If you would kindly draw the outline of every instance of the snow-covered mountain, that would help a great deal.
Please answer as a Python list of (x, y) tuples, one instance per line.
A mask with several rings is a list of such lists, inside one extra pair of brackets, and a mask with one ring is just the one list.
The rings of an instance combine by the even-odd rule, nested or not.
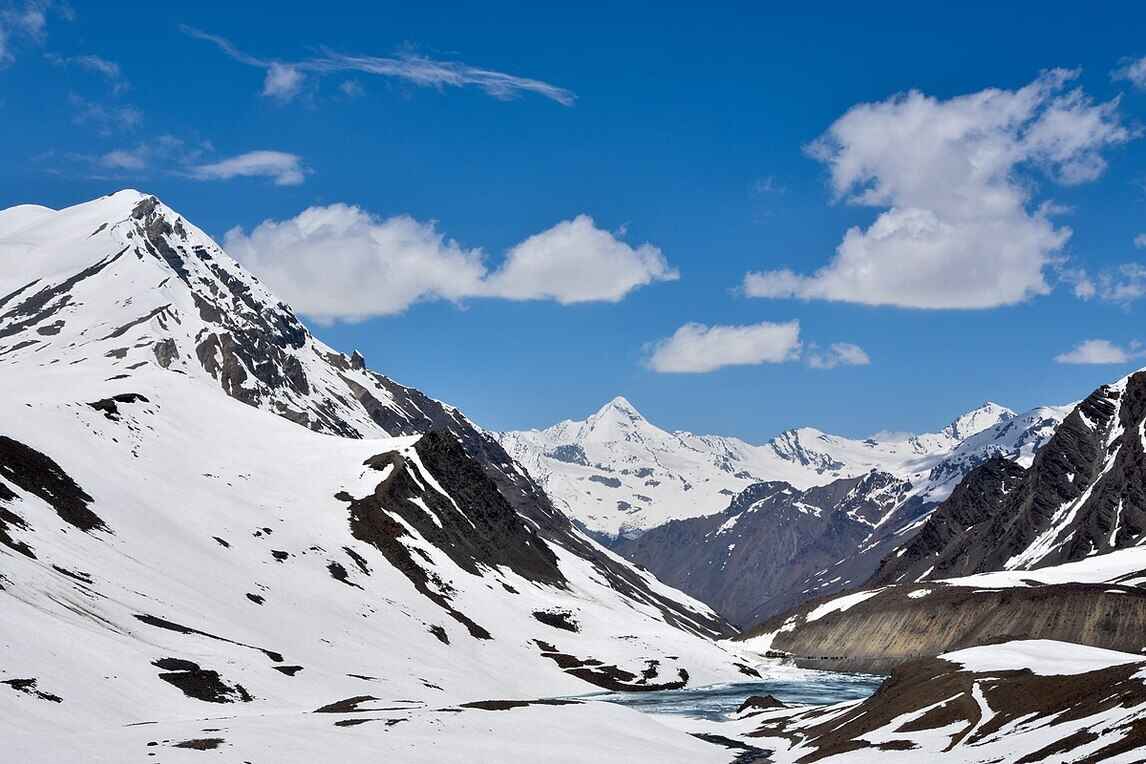
[(933, 514), (917, 537), (882, 564), (877, 583), (922, 580), (998, 570), (1029, 570), (1081, 559), (1142, 543), (1146, 538), (1146, 371), (1139, 371), (1101, 387), (1076, 406), (1026, 469), (1006, 469), (986, 463), (972, 473), (958, 491)]
[(1019, 415), (991, 401), (960, 416), (939, 432), (916, 435), (882, 434), (860, 440), (828, 434), (813, 428), (787, 430), (762, 445), (752, 445), (736, 438), (666, 431), (646, 420), (626, 399), (617, 397), (584, 421), (565, 421), (546, 429), (501, 433), (499, 441), (541, 483), (556, 505), (594, 532), (632, 537), (667, 521), (715, 514), (728, 506), (731, 498), (754, 483), (781, 481), (801, 490), (830, 483), (835, 479), (860, 477), (876, 469), (912, 485), (908, 494), (930, 504), (945, 498), (965, 472), (991, 453), (1029, 460), (1066, 411), (1047, 407)]
[[(801, 489), (780, 480), (750, 485), (717, 514), (671, 521), (632, 537), (611, 542), (616, 550), (654, 572), (659, 578), (707, 602), (741, 625), (748, 626), (807, 600), (859, 585), (870, 578), (888, 552), (905, 544), (918, 531), (931, 511), (977, 466), (993, 459), (1016, 465), (1016, 470), (1031, 463), (1035, 450), (1049, 439), (1068, 409), (1043, 407), (1018, 415), (993, 415), (989, 406), (960, 418), (943, 432), (893, 441), (915, 454), (946, 449), (945, 455), (912, 457), (898, 475), (876, 469), (857, 477), (839, 478), (825, 485)], [(988, 419), (994, 424), (959, 441), (954, 439)], [(819, 442), (832, 446), (849, 445), (846, 440), (827, 437)], [(894, 447), (875, 441), (886, 455)]]
[(294, 314), (196, 227), (151, 196), (126, 191), (60, 211), (26, 205), (0, 212), (0, 693), (0, 728), (8, 756), (21, 761), (176, 759), (204, 748), (228, 749), (227, 760), (295, 761), (524, 759), (537, 756), (537, 739), (547, 739), (546, 760), (726, 760), (721, 749), (623, 708), (525, 702), (608, 687), (641, 689), (723, 681), (754, 672), (733, 646), (710, 639), (730, 631), (714, 612), (605, 550), (578, 531), (498, 444), (457, 410), (367, 369), (361, 355), (340, 355), (311, 336)]
[(1142, 624), (1146, 619), (1146, 510), (1146, 371), (1139, 371), (1099, 388), (1074, 408), (1028, 466), (1002, 459), (991, 459), (972, 470), (946, 501), (933, 511), (917, 533), (889, 553), (864, 587), (811, 600), (777, 615), (743, 636), (749, 642), (790, 652), (804, 664), (872, 670), (961, 647), (1019, 638), (1053, 639), (1136, 653), (1146, 649)]

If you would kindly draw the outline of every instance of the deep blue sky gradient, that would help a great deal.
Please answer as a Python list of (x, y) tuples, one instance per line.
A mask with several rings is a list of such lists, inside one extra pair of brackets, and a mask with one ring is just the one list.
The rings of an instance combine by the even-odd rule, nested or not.
[[(801, 150), (851, 106), (913, 88), (943, 98), (991, 87), (1019, 88), (1048, 67), (1082, 67), (1081, 86), (1100, 101), (1122, 94), (1121, 110), (1130, 124), (1146, 121), (1146, 94), (1108, 76), (1121, 57), (1146, 55), (1146, 6), (1063, 3), (967, 4), (940, 9), (921, 4), (801, 4), (807, 13), (779, 13), (763, 4), (728, 6), (489, 4), (463, 6), (346, 2), (321, 8), (301, 3), (75, 2), (71, 21), (52, 15), (43, 41), (24, 41), (0, 76), (0, 208), (25, 201), (63, 207), (128, 185), (154, 193), (220, 240), (226, 229), (294, 216), (310, 205), (347, 202), (384, 216), (407, 212), (497, 260), (509, 245), (584, 211), (610, 231), (626, 224), (629, 243), (654, 242), (681, 272), (681, 280), (638, 289), (620, 303), (580, 305), (483, 300), (418, 304), (402, 315), (313, 329), (338, 350), (362, 349), (372, 367), (457, 405), (488, 428), (525, 428), (585, 415), (620, 393), (661, 426), (763, 439), (784, 428), (806, 424), (857, 437), (880, 429), (929, 430), (987, 398), (1017, 408), (1072, 401), (1132, 367), (1056, 365), (1052, 357), (1093, 336), (1122, 343), (1143, 339), (1142, 307), (1079, 301), (1065, 287), (1021, 305), (984, 311), (926, 311), (742, 298), (733, 292), (747, 270), (788, 266), (807, 273), (827, 261), (849, 225), (867, 225), (879, 211), (833, 204), (823, 168)], [(554, 83), (578, 95), (571, 108), (531, 94), (503, 102), (474, 89), (430, 90), (364, 76), (327, 78), (304, 98), (284, 106), (259, 96), (263, 74), (182, 33), (182, 23), (225, 36), (253, 55), (297, 60), (324, 46), (344, 52), (386, 55), (404, 49)], [(817, 370), (798, 364), (729, 368), (705, 375), (658, 375), (641, 366), (642, 347), (688, 322), (735, 324), (799, 319), (805, 340), (858, 343), (872, 356), (871, 366)], [(1075, 229), (1066, 254), (1091, 269), (1143, 259), (1130, 242), (1146, 228), (1146, 144), (1140, 139), (1105, 153), (1111, 167), (1099, 181), (1068, 189), (1043, 181), (1036, 196), (1072, 207), (1059, 221)], [(264, 178), (203, 183), (157, 168), (102, 178), (82, 159), (165, 135), (213, 145), (215, 159), (266, 148), (301, 154), (311, 173), (299, 187), (276, 187)], [(106, 132), (74, 120), (73, 95), (108, 106), (133, 105), (144, 115), (139, 127)], [(44, 55), (96, 54), (118, 63), (131, 87), (116, 95), (98, 74), (53, 65)], [(346, 78), (360, 83), (364, 97), (348, 99), (335, 87)], [(772, 178), (782, 192), (754, 191), (763, 178)]]

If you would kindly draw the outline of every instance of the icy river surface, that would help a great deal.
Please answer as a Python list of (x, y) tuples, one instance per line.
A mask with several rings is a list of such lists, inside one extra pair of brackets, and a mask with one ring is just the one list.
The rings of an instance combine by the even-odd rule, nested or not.
[(787, 704), (829, 704), (868, 697), (878, 688), (884, 677), (875, 675), (814, 671), (783, 667), (765, 673), (764, 679), (750, 681), (655, 692), (629, 693), (596, 693), (582, 697), (616, 703), (650, 713), (679, 715), (716, 721), (727, 719), (729, 714), (735, 711), (746, 698), (752, 695), (770, 695)]

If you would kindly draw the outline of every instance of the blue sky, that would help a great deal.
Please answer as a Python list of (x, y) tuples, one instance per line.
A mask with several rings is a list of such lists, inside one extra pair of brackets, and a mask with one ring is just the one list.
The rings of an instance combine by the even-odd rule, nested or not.
[[(844, 434), (930, 429), (987, 398), (1019, 408), (1072, 400), (1146, 362), (1138, 359), (1146, 251), (1133, 243), (1146, 229), (1146, 70), (1131, 66), (1146, 54), (1146, 9), (1088, 13), (1066, 4), (967, 5), (942, 16), (913, 4), (815, 6), (806, 14), (780, 14), (758, 7), (432, 5), (341, 3), (336, 14), (276, 3), (34, 3), (0, 1), (0, 115), (4, 128), (0, 207), (28, 201), (63, 207), (128, 185), (155, 193), (221, 241), (288, 299), (322, 320), (315, 333), (340, 350), (362, 349), (372, 367), (457, 405), (488, 428), (524, 428), (584, 415), (621, 393), (661, 426), (763, 439), (789, 426), (809, 425)], [(865, 276), (808, 278), (832, 262), (853, 225), (860, 254), (877, 266)], [(931, 272), (914, 243), (879, 239), (878, 223), (934, 230)], [(1009, 157), (987, 181), (963, 172), (1001, 146)], [(927, 142), (970, 119), (970, 138), (953, 144)], [(1086, 340), (1106, 341), (1073, 358), (1114, 363), (1056, 362)], [(750, 272), (768, 273), (753, 298), (744, 287)], [(410, 268), (395, 265), (393, 241), (408, 249)], [(1014, 124), (991, 122), (1024, 106)]]

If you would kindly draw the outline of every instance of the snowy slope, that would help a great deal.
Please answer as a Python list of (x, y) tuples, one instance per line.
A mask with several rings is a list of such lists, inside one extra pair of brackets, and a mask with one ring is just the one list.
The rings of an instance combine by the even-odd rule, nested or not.
[[(1049, 440), (1069, 408), (1043, 406), (1017, 416), (992, 403), (960, 417), (940, 433), (854, 441), (805, 430), (788, 432), (761, 450), (739, 442), (743, 453), (756, 454), (781, 473), (816, 485), (800, 488), (788, 481), (753, 482), (731, 497), (717, 495), (706, 514), (668, 521), (644, 530), (631, 529), (609, 544), (671, 585), (705, 601), (736, 622), (747, 627), (804, 601), (863, 584), (873, 575), (887, 554), (909, 542), (925, 523), (929, 513), (977, 466), (997, 458), (1023, 467), (1031, 465), (1036, 449)], [(553, 446), (545, 458), (537, 448), (523, 449), (532, 473), (545, 475), (550, 492), (566, 496), (567, 510), (587, 524), (601, 515), (579, 515), (576, 506), (605, 506), (608, 495), (636, 489), (631, 482), (640, 475), (657, 484), (655, 468), (640, 469), (639, 452), (663, 465), (671, 460), (644, 447), (659, 432), (663, 452), (679, 457), (673, 446), (685, 436), (657, 431), (627, 406), (628, 438), (618, 438), (619, 426), (600, 427), (597, 416), (582, 424), (567, 423), (547, 431), (554, 442), (575, 440), (585, 446)], [(676, 499), (712, 490), (712, 484), (734, 484), (738, 477), (724, 469), (711, 469), (712, 478), (683, 494), (675, 483), (654, 486)], [(880, 466), (822, 484), (826, 477), (809, 466), (848, 461), (867, 467), (874, 458)], [(551, 463), (572, 453), (626, 459), (628, 467), (563, 463), (553, 470)], [(522, 453), (520, 434), (502, 437), (509, 449)], [(619, 405), (615, 402), (601, 413), (613, 414)], [(601, 417), (614, 424), (619, 417)]]
[(996, 645), (973, 647), (898, 668), (876, 694), (866, 700), (819, 707), (769, 710), (744, 716), (754, 744), (775, 749), (774, 761), (782, 762), (822, 760), (835, 762), (903, 761), (1013, 762), (1018, 761), (1077, 762), (1139, 762), (1146, 742), (1146, 659), (1138, 655), (1045, 640), (1019, 640)]
[[(1056, 432), (1026, 469), (1000, 471), (987, 464), (974, 470), (967, 479), (980, 485), (981, 491), (957, 491), (929, 519), (917, 537), (881, 565), (879, 581), (886, 582), (944, 578), (998, 570), (1032, 570), (1138, 545), (1146, 538), (1146, 500), (1142, 491), (1146, 480), (1146, 373), (1136, 372), (1094, 391), (1067, 416)], [(982, 499), (988, 493), (997, 497), (989, 503)]]
[(631, 536), (671, 520), (714, 514), (728, 506), (730, 498), (754, 483), (782, 480), (797, 489), (825, 485), (837, 479), (862, 476), (877, 469), (912, 485), (910, 495), (931, 503), (945, 498), (966, 471), (989, 456), (1000, 453), (1029, 462), (1034, 450), (1047, 439), (1067, 409), (1041, 408), (1019, 415), (991, 401), (957, 418), (940, 432), (917, 435), (879, 435), (863, 440), (848, 439), (807, 427), (786, 431), (763, 445), (752, 445), (736, 438), (665, 431), (646, 420), (626, 399), (617, 397), (584, 421), (565, 421), (547, 429), (501, 433), (500, 442), (541, 483), (557, 505), (589, 529), (606, 534)]
[(539, 740), (568, 740), (547, 760), (725, 760), (721, 750), (633, 713), (589, 705), (465, 707), (472, 701), (533, 699), (588, 692), (604, 685), (637, 689), (732, 680), (751, 670), (734, 648), (710, 640), (728, 628), (710, 609), (639, 571), (577, 532), (498, 446), (458, 412), (366, 369), (360, 356), (346, 358), (317, 342), (286, 307), (178, 213), (137, 192), (123, 192), (58, 212), (26, 207), (0, 213), (0, 522), (0, 731), (20, 760), (144, 760), (159, 747), (165, 761), (199, 757), (194, 746), (218, 745), (233, 760), (379, 760), (469, 761), (486, 745), (517, 759), (538, 755)]

